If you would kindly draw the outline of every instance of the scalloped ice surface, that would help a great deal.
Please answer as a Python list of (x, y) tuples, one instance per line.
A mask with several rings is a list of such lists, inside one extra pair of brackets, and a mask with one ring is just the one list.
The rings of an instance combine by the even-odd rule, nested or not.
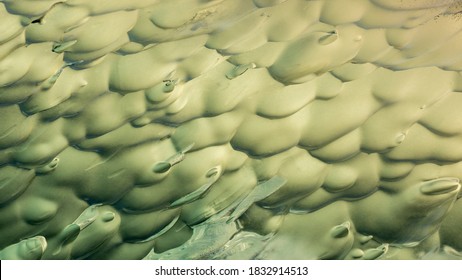
[(252, 0), (0, 0), (0, 259), (461, 259), (462, 202), (459, 182), (462, 172), (462, 0), (356, 0), (352, 1)]

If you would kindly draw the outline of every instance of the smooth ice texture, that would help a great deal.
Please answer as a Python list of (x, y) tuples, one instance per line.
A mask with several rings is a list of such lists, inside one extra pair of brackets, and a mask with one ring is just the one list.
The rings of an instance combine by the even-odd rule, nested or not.
[(0, 0), (0, 259), (416, 259), (462, 259), (461, 219), (462, 139), (462, 0), (321, 0), (315, 1), (291, 0)]

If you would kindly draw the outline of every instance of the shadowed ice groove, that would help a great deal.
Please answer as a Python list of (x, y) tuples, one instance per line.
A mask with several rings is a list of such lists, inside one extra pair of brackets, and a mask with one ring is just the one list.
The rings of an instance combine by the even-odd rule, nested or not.
[[(352, 213), (352, 217), (358, 230), (375, 235), (388, 242), (402, 244), (413, 242), (420, 242), (432, 234), (437, 231), (447, 213), (452, 207), (460, 189), (459, 179), (455, 178), (440, 178), (418, 183), (398, 193), (388, 193), (384, 191), (380, 191), (373, 194), (366, 200), (361, 200), (353, 203), (351, 209)], [(367, 215), (374, 215), (375, 219), (369, 219)]]

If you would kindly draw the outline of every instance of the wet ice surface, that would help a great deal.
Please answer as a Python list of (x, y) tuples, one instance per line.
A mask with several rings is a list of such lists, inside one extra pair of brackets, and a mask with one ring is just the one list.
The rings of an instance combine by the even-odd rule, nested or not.
[(325, 1), (223, 0), (216, 1), (180, 0), (125, 0), (106, 5), (104, 1), (76, 0), (58, 1), (0, 0), (0, 258), (7, 259), (420, 259), (458, 259), (462, 257), (460, 183), (462, 176), (462, 47), (461, 2), (456, 0), (434, 1), (392, 0)]

